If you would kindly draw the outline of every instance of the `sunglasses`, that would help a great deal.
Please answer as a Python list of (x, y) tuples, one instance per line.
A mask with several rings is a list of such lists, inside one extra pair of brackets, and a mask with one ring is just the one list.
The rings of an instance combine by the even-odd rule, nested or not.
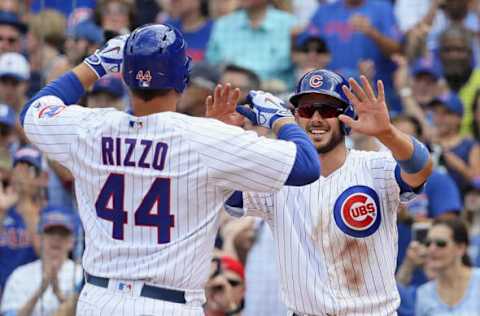
[(439, 239), (428, 239), (426, 240), (425, 241), (425, 246), (428, 248), (432, 243), (435, 244), (436, 247), (441, 248), (445, 248), (447, 245), (449, 243), (445, 240)]
[(318, 54), (327, 53), (329, 53), (328, 52), (325, 47), (314, 47), (304, 46), (299, 49), (300, 52), (305, 53), (314, 52)]
[(238, 280), (231, 279), (227, 279), (228, 283), (233, 287), (237, 287), (237, 286), (241, 285), (242, 282)]
[(18, 38), (16, 37), (6, 37), (0, 36), (0, 42), (5, 41), (9, 43), (10, 44), (15, 44), (18, 40)]
[(325, 119), (338, 117), (339, 115), (343, 113), (343, 108), (333, 105), (329, 104), (315, 103), (310, 104), (305, 104), (298, 107), (296, 111), (300, 117), (305, 118), (312, 118), (315, 112), (318, 111), (321, 117)]

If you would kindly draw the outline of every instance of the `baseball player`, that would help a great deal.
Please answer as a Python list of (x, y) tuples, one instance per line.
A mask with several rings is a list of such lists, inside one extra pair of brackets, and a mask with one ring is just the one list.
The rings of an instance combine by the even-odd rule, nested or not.
[[(111, 39), (106, 45), (75, 68), (41, 90), (23, 109), (20, 119), (28, 138), (51, 158), (66, 166), (74, 176), (80, 215), (84, 227), (86, 244), (83, 260), (86, 282), (79, 298), (76, 315), (203, 315), (202, 306), (205, 301), (203, 289), (209, 274), (211, 255), (217, 230), (219, 209), (234, 190), (274, 192), (285, 184), (304, 185), (319, 179), (320, 169), (313, 144), (291, 115), (279, 103), (271, 102), (263, 107), (254, 107), (252, 111), (275, 132), (280, 140), (268, 140), (212, 119), (196, 118), (173, 112), (188, 81), (190, 58), (186, 56), (184, 39), (179, 31), (169, 26), (157, 24), (137, 28), (132, 34)], [(84, 93), (85, 88), (107, 73), (120, 71), (123, 65), (123, 79), (128, 87), (132, 109), (132, 114), (112, 109), (91, 109), (73, 105)], [(228, 86), (216, 88), (214, 97), (207, 100), (210, 112), (220, 117), (235, 108), (239, 93)]]
[[(320, 69), (306, 73), (301, 79), (290, 101), (294, 107), (297, 121), (306, 131), (316, 147), (322, 168), (320, 179), (310, 185), (299, 187), (287, 186), (277, 193), (266, 193), (236, 192), (226, 203), (231, 207), (243, 207), (247, 214), (261, 216), (268, 222), (273, 232), (281, 277), (282, 297), (290, 310), (289, 315), (394, 315), (400, 301), (394, 277), (397, 249), (396, 212), (400, 202), (400, 197), (411, 198), (415, 190), (421, 188), (431, 171), (432, 164), (428, 151), (424, 145), (396, 129), (390, 122), (382, 82), (378, 82), (378, 96), (374, 92), (366, 78), (362, 77), (363, 88), (353, 78), (348, 81), (336, 73)], [(366, 152), (347, 149), (344, 138), (352, 131), (376, 137), (392, 152)], [(262, 101), (258, 96), (261, 92), (252, 92), (250, 98), (252, 103), (259, 105)], [(240, 107), (237, 111), (248, 112), (248, 108)]]

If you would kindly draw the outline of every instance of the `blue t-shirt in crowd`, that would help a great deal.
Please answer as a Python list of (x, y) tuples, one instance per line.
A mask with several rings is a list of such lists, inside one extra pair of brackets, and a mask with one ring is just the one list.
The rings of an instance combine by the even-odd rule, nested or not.
[[(323, 5), (319, 7), (313, 16), (308, 27), (313, 32), (318, 33), (326, 39), (329, 49), (332, 53), (331, 69), (337, 71), (348, 77), (358, 75), (358, 64), (361, 60), (370, 59), (374, 62), (376, 69), (376, 79), (380, 79), (384, 81), (386, 90), (386, 96), (393, 99), (394, 94), (393, 87), (392, 76), (395, 66), (389, 58), (384, 56), (375, 42), (367, 36), (360, 32), (356, 32), (348, 21), (355, 15), (361, 15), (367, 17), (375, 29), (385, 36), (399, 42), (401, 36), (396, 23), (392, 6), (389, 2), (365, 0), (363, 5), (356, 8), (351, 8), (347, 7), (344, 0), (340, 0), (334, 3)], [(399, 111), (400, 107), (399, 103), (388, 101), (393, 111)]]
[(21, 215), (16, 210), (14, 206), (8, 210), (1, 227), (0, 232), (0, 295), (8, 277), (18, 266), (37, 260), (37, 257), (33, 248), (31, 237), (27, 231), (26, 225)]
[(46, 8), (55, 9), (61, 12), (67, 17), (75, 8), (87, 8), (94, 9), (96, 5), (96, 0), (76, 0), (74, 6), (72, 1), (58, 0), (33, 0), (31, 4), (31, 9), (33, 13), (37, 13)]
[(191, 57), (194, 63), (196, 62), (204, 60), (205, 53), (210, 36), (212, 30), (213, 24), (213, 20), (208, 20), (197, 30), (193, 32), (188, 32), (184, 31), (182, 23), (180, 20), (170, 20), (165, 23), (169, 24), (178, 29), (182, 32), (187, 43), (187, 55)]
[(473, 269), (470, 281), (468, 287), (464, 296), (459, 303), (453, 306), (449, 306), (442, 301), (438, 294), (436, 281), (431, 281), (419, 287), (417, 291), (415, 314), (417, 316), (429, 316), (433, 315), (438, 316), (466, 316), (479, 315), (480, 311), (480, 269)]
[(404, 286), (400, 284), (397, 283), (397, 286), (399, 293), (401, 301), (400, 305), (397, 311), (398, 315), (399, 316), (415, 316), (415, 307), (416, 293), (417, 287), (415, 286)]
[[(457, 145), (450, 150), (464, 161), (467, 165), (468, 164), (470, 153), (474, 147), (474, 146), (478, 144), (477, 141), (472, 138), (465, 138)], [(465, 179), (461, 174), (452, 168), (447, 167), (448, 171), (456, 183), (462, 193), (471, 187), (470, 182)]]

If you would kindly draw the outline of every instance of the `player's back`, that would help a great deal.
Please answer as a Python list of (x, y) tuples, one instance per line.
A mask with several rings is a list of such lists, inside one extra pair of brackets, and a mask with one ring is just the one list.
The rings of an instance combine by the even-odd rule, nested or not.
[(206, 276), (198, 267), (209, 263), (212, 243), (216, 230), (216, 214), (225, 196), (219, 187), (208, 185), (207, 173), (200, 160), (198, 153), (192, 150), (190, 140), (185, 139), (181, 124), (186, 118), (174, 113), (157, 114), (138, 119), (120, 112), (109, 112), (108, 119), (79, 137), (72, 170), (76, 181), (76, 190), (81, 217), (85, 225), (86, 243), (84, 266), (90, 274), (112, 278), (149, 279), (153, 282), (170, 286), (190, 288), (200, 286)]
[(280, 189), (287, 178), (295, 157), (295, 146), (292, 142), (274, 141), (210, 119), (192, 117), (172, 112), (167, 112), (138, 117), (112, 109), (88, 109), (78, 106), (65, 106), (61, 100), (53, 96), (45, 96), (33, 103), (25, 116), (24, 127), (28, 138), (52, 159), (59, 161), (73, 173), (80, 214), (85, 230), (86, 245), (83, 262), (85, 271), (91, 275), (117, 279), (140, 280), (169, 287), (184, 289), (201, 289), (208, 276), (211, 255), (217, 228), (217, 213), (232, 190), (272, 191)]

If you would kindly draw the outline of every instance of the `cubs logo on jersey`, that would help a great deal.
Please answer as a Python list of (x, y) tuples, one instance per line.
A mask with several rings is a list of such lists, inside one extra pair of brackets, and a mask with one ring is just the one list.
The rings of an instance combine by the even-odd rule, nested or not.
[(38, 117), (41, 118), (50, 118), (55, 116), (61, 113), (66, 107), (67, 106), (61, 105), (52, 105), (45, 107), (40, 111), (39, 112)]
[(353, 237), (362, 238), (372, 235), (378, 228), (381, 222), (381, 213), (378, 195), (372, 188), (362, 185), (357, 185), (347, 188), (337, 199), (334, 206), (334, 218), (338, 228), (346, 234)]

